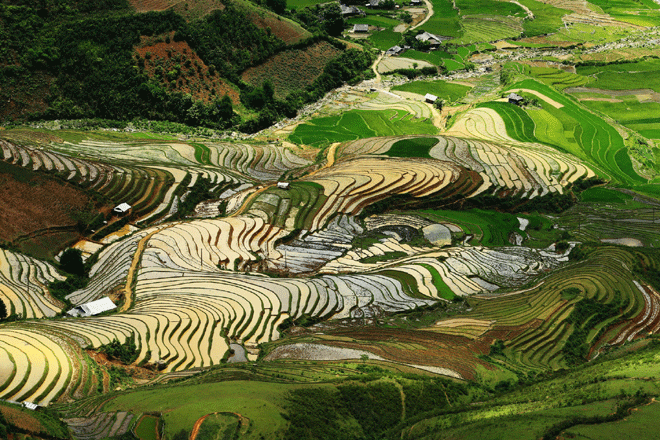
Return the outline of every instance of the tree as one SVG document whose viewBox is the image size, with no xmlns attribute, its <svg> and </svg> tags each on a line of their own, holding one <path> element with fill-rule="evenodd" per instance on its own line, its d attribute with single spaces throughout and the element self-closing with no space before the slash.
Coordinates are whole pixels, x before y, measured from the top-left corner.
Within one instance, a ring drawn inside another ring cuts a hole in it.
<svg viewBox="0 0 660 440">
<path fill-rule="evenodd" d="M 82 258 L 82 254 L 81 250 L 72 248 L 67 248 L 63 253 L 60 259 L 60 268 L 64 271 L 70 274 L 78 276 L 84 276 L 85 272 L 84 264 Z"/>
<path fill-rule="evenodd" d="M 500 84 L 504 86 L 509 85 L 513 80 L 513 74 L 514 73 L 509 70 L 505 70 L 503 69 L 500 73 Z"/>
<path fill-rule="evenodd" d="M 278 14 L 282 14 L 285 12 L 286 8 L 286 0 L 266 0 L 266 6 Z"/>
<path fill-rule="evenodd" d="M 0 301 L 0 320 L 5 319 L 7 316 L 7 311 L 5 303 L 1 300 Z"/>
<path fill-rule="evenodd" d="M 434 104 L 437 109 L 441 111 L 443 108 L 444 104 L 444 100 L 440 99 L 437 99 Z"/>
<path fill-rule="evenodd" d="M 345 24 L 343 16 L 340 8 L 338 4 L 331 4 L 324 9 L 322 18 L 324 30 L 331 36 L 339 36 L 343 32 Z"/>
</svg>

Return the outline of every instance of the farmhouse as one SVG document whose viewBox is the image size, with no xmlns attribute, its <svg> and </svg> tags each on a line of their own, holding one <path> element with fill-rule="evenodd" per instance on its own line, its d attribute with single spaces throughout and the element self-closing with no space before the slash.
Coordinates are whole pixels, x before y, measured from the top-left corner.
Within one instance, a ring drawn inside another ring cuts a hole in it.
<svg viewBox="0 0 660 440">
<path fill-rule="evenodd" d="M 373 9 L 378 7 L 380 3 L 380 0 L 370 0 L 366 3 L 365 7 L 366 6 Z"/>
<path fill-rule="evenodd" d="M 38 405 L 34 403 L 25 401 L 20 404 L 23 406 L 23 407 L 34 411 L 38 409 Z"/>
<path fill-rule="evenodd" d="M 392 56 L 396 56 L 400 55 L 404 52 L 404 48 L 401 47 L 397 45 L 392 47 L 386 51 L 386 55 Z"/>
<path fill-rule="evenodd" d="M 288 190 L 290 186 L 290 183 L 288 182 L 278 182 L 277 184 L 277 188 L 282 189 Z"/>
<path fill-rule="evenodd" d="M 422 4 L 422 0 L 411 0 L 410 3 L 411 6 L 420 6 Z"/>
<path fill-rule="evenodd" d="M 123 214 L 127 212 L 131 209 L 131 205 L 128 204 L 124 202 L 116 206 L 113 210 L 114 213 L 119 214 Z"/>
<path fill-rule="evenodd" d="M 353 30 L 354 33 L 367 33 L 369 29 L 369 25 L 367 24 L 355 24 Z"/>
<path fill-rule="evenodd" d="M 516 93 L 512 93 L 508 95 L 508 102 L 513 104 L 520 105 L 524 99 L 524 98 L 519 95 L 516 94 Z"/>
<path fill-rule="evenodd" d="M 425 101 L 428 103 L 434 104 L 437 101 L 438 97 L 432 94 L 428 93 L 424 96 Z"/>
<path fill-rule="evenodd" d="M 87 317 L 97 315 L 104 312 L 116 309 L 116 306 L 109 297 L 105 297 L 95 301 L 80 305 L 67 312 L 68 315 L 75 317 Z"/>
<path fill-rule="evenodd" d="M 355 6 L 351 6 L 340 4 L 340 8 L 343 16 L 346 17 L 346 16 L 361 15 L 365 13 Z"/>
<path fill-rule="evenodd" d="M 437 49 L 443 41 L 448 39 L 446 37 L 442 37 L 439 35 L 435 35 L 428 32 L 423 32 L 414 37 L 417 41 L 421 41 L 429 43 L 431 49 Z"/>
</svg>

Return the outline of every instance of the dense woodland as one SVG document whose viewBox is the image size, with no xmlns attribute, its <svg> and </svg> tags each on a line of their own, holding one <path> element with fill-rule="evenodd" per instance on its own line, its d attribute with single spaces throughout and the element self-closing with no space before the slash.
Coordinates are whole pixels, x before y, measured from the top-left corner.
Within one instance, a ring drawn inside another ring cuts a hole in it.
<svg viewBox="0 0 660 440">
<path fill-rule="evenodd" d="M 134 14 L 125 0 L 109 0 L 98 2 L 69 0 L 43 1 L 39 2 L 7 1 L 0 3 L 0 59 L 5 60 L 0 66 L 0 100 L 11 103 L 0 117 L 10 120 L 102 118 L 113 120 L 131 120 L 137 118 L 169 121 L 221 129 L 236 126 L 245 131 L 256 131 L 285 116 L 293 116 L 303 104 L 316 100 L 328 91 L 344 82 L 359 79 L 370 65 L 371 56 L 358 50 L 347 50 L 327 65 L 323 74 L 305 90 L 294 91 L 285 101 L 274 100 L 269 84 L 256 89 L 240 81 L 240 73 L 288 47 L 282 40 L 253 24 L 243 11 L 224 1 L 225 10 L 218 10 L 199 20 L 188 22 L 172 10 Z M 146 74 L 143 60 L 135 56 L 134 48 L 142 38 L 174 33 L 174 41 L 186 41 L 210 68 L 208 74 L 226 79 L 241 89 L 241 100 L 255 116 L 242 119 L 235 114 L 230 98 L 219 96 L 207 103 L 195 100 L 188 94 L 168 89 L 161 81 Z M 315 36 L 298 43 L 295 47 L 305 47 L 324 39 L 345 50 L 345 45 L 331 39 L 326 29 L 316 29 Z M 268 3 L 264 5 L 278 11 L 282 5 Z"/>
</svg>

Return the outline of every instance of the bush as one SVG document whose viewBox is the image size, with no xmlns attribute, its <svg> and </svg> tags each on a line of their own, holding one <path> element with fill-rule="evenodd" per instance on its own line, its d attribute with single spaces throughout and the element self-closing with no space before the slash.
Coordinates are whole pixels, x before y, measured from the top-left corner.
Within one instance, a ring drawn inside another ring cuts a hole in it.
<svg viewBox="0 0 660 440">
<path fill-rule="evenodd" d="M 130 364 L 136 360 L 139 352 L 135 343 L 135 335 L 131 333 L 131 337 L 127 338 L 126 342 L 122 344 L 116 339 L 109 343 L 100 347 L 98 351 L 107 355 L 109 359 L 116 359 L 127 365 Z"/>
</svg>

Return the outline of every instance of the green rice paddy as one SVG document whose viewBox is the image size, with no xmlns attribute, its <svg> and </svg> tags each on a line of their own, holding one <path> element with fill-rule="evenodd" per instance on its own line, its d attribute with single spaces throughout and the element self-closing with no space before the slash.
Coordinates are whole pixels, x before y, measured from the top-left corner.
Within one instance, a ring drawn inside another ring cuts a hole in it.
<svg viewBox="0 0 660 440">
<path fill-rule="evenodd" d="M 310 145 L 320 147 L 335 142 L 340 142 L 378 136 L 388 136 L 410 134 L 436 134 L 438 130 L 429 119 L 417 119 L 411 114 L 401 110 L 352 110 L 339 115 L 314 119 L 297 127 L 289 138 L 293 143 Z"/>
</svg>

